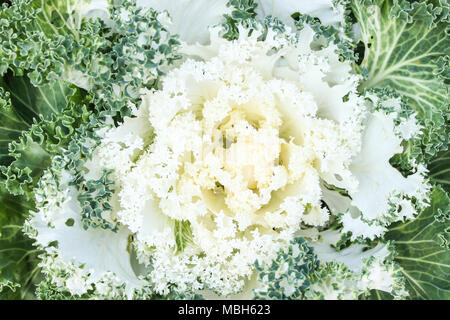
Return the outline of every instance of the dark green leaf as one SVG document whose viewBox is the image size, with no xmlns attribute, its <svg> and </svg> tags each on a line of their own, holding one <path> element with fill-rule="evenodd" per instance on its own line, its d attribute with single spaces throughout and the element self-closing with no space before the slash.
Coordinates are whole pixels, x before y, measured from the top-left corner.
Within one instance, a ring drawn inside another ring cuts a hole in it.
<svg viewBox="0 0 450 320">
<path fill-rule="evenodd" d="M 450 228 L 450 200 L 448 195 L 441 187 L 435 187 L 431 195 L 431 206 L 422 212 L 415 220 L 405 223 L 397 223 L 392 226 L 384 238 L 395 241 L 395 247 L 398 254 L 394 260 L 402 267 L 406 281 L 407 287 L 412 299 L 437 299 L 450 300 L 450 252 L 448 243 Z"/>
</svg>

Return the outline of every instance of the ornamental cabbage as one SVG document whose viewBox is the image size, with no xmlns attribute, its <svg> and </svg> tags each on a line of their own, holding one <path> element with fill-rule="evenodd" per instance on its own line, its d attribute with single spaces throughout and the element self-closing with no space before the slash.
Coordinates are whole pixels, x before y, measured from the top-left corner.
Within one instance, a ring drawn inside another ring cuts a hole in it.
<svg viewBox="0 0 450 320">
<path fill-rule="evenodd" d="M 2 6 L 0 13 L 0 108 L 0 168 L 3 176 L 0 181 L 0 295 L 8 299 L 26 298 L 57 299 L 444 299 L 450 298 L 449 198 L 448 159 L 448 4 L 425 1 L 356 0 L 352 1 L 152 0 L 119 1 L 93 0 L 47 1 L 15 0 Z"/>
</svg>

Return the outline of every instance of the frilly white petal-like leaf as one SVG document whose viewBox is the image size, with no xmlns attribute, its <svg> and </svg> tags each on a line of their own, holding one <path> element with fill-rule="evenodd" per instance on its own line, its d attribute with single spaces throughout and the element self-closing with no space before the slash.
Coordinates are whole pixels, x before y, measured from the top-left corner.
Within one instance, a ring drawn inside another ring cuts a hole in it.
<svg viewBox="0 0 450 320">
<path fill-rule="evenodd" d="M 417 175 L 411 175 L 406 178 L 388 162 L 396 154 L 402 152 L 401 139 L 395 135 L 393 119 L 381 112 L 375 112 L 369 116 L 363 138 L 362 149 L 358 156 L 354 159 L 350 169 L 359 182 L 357 191 L 349 192 L 352 199 L 352 204 L 361 210 L 364 217 L 369 220 L 373 220 L 380 217 L 389 210 L 389 199 L 395 194 L 401 193 L 412 196 L 416 195 L 420 186 L 420 182 Z"/>
<path fill-rule="evenodd" d="M 352 271 L 357 273 L 361 272 L 364 266 L 364 259 L 366 259 L 373 256 L 379 258 L 386 258 L 390 253 L 386 244 L 379 243 L 375 248 L 364 251 L 365 247 L 364 245 L 353 245 L 340 251 L 338 251 L 331 246 L 336 243 L 340 237 L 340 232 L 335 230 L 328 230 L 321 233 L 322 240 L 314 243 L 310 244 L 313 248 L 319 259 L 322 263 L 335 261 L 343 263 Z"/>
<path fill-rule="evenodd" d="M 81 209 L 77 199 L 77 191 L 72 187 L 67 187 L 67 191 L 66 199 L 60 206 L 59 212 L 53 212 L 52 216 L 48 219 L 44 219 L 45 215 L 39 214 L 34 215 L 30 222 L 32 227 L 36 230 L 36 242 L 43 247 L 48 247 L 50 243 L 57 241 L 57 254 L 65 263 L 69 264 L 74 263 L 79 266 L 84 265 L 83 270 L 90 272 L 89 281 L 94 283 L 110 272 L 114 273 L 122 282 L 126 284 L 127 292 L 131 293 L 132 289 L 137 288 L 142 286 L 142 282 L 138 279 L 133 270 L 131 264 L 131 259 L 128 249 L 128 238 L 130 234 L 128 228 L 122 227 L 116 233 L 108 230 L 90 228 L 85 231 L 81 218 Z"/>
<path fill-rule="evenodd" d="M 348 232 L 352 232 L 351 239 L 353 242 L 356 238 L 360 237 L 367 238 L 373 240 L 378 237 L 379 237 L 387 231 L 388 229 L 375 223 L 370 224 L 362 220 L 360 216 L 356 218 L 352 217 L 350 213 L 345 213 L 341 219 L 343 226 L 342 232 L 344 233 Z"/>
<path fill-rule="evenodd" d="M 319 18 L 324 25 L 338 25 L 343 19 L 343 9 L 339 7 L 334 7 L 332 0 L 316 0 L 312 1 L 308 0 L 257 0 L 259 14 L 264 16 L 271 15 L 275 16 L 283 21 L 283 22 L 292 27 L 294 26 L 293 20 L 291 17 L 292 14 L 298 12 L 302 14 L 307 14 Z"/>
<path fill-rule="evenodd" d="M 86 2 L 88 3 L 83 3 L 80 7 L 80 12 L 81 16 L 83 16 L 87 18 L 99 18 L 103 20 L 107 25 L 111 25 L 111 20 L 109 18 L 109 11 L 108 13 L 109 1 L 107 0 L 86 0 L 82 2 Z"/>
<path fill-rule="evenodd" d="M 173 34 L 178 34 L 181 40 L 191 44 L 197 43 L 206 44 L 209 40 L 209 34 L 208 27 L 219 24 L 224 20 L 223 15 L 231 12 L 231 8 L 227 7 L 227 0 L 167 0 L 163 1 L 153 0 L 137 0 L 137 6 L 147 6 L 159 11 L 168 11 L 171 21 L 168 25 L 169 31 Z"/>
</svg>

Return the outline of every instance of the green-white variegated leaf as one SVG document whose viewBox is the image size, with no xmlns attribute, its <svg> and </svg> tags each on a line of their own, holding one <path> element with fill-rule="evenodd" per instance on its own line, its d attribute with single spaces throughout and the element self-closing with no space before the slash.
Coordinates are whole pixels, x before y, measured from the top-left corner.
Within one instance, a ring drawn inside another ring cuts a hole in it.
<svg viewBox="0 0 450 320">
<path fill-rule="evenodd" d="M 449 4 L 444 1 L 419 1 L 411 2 L 399 0 L 366 0 L 352 2 L 352 9 L 361 27 L 361 40 L 365 46 L 365 56 L 359 68 L 359 72 L 367 72 L 367 78 L 361 88 L 388 87 L 394 89 L 408 99 L 409 106 L 418 112 L 419 117 L 425 126 L 422 144 L 425 159 L 430 159 L 438 150 L 445 150 L 448 142 L 448 135 L 445 120 L 446 115 L 449 111 L 448 96 L 448 86 L 445 82 L 448 72 L 448 58 L 449 50 L 447 13 Z"/>
<path fill-rule="evenodd" d="M 405 223 L 398 223 L 392 226 L 384 238 L 395 241 L 395 247 L 398 254 L 395 259 L 398 264 L 403 268 L 403 273 L 405 277 L 408 290 L 412 299 L 437 299 L 450 300 L 450 252 L 449 247 L 450 225 L 450 200 L 447 193 L 439 187 L 435 187 L 431 196 L 431 206 L 422 212 L 415 220 Z"/>
<path fill-rule="evenodd" d="M 97 18 L 107 19 L 108 15 L 108 0 L 68 0 L 64 1 L 56 0 L 34 0 L 32 6 L 36 9 L 40 9 L 40 12 L 38 16 L 39 21 L 38 22 L 46 33 L 57 33 L 64 35 L 71 32 L 76 38 L 78 35 L 78 30 L 80 30 L 83 18 Z"/>
</svg>

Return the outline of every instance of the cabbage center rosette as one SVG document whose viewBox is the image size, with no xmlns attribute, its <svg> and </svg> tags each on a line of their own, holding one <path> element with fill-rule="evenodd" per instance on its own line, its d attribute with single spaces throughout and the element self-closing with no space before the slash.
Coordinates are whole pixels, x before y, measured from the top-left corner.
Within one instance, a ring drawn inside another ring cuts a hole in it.
<svg viewBox="0 0 450 320">
<path fill-rule="evenodd" d="M 56 240 L 60 246 L 47 250 L 58 262 L 72 264 L 79 273 L 72 275 L 65 285 L 73 293 L 81 295 L 94 285 L 104 292 L 124 285 L 128 296 L 147 282 L 157 294 L 169 294 L 174 287 L 180 292 L 209 289 L 222 296 L 240 293 L 249 281 L 255 281 L 255 261 L 260 266 L 268 265 L 299 235 L 308 237 L 313 244 L 320 239 L 323 230 L 338 221 L 356 237 L 372 238 L 384 232 L 386 223 L 415 215 L 414 206 L 425 205 L 422 170 L 406 178 L 388 164 L 389 159 L 401 150 L 400 142 L 415 128 L 414 118 L 408 127 L 397 128 L 389 115 L 380 111 L 368 111 L 370 103 L 356 92 L 360 78 L 352 73 L 350 61 L 340 61 L 335 44 L 324 45 L 314 39 L 314 30 L 306 25 L 297 34 L 286 32 L 239 29 L 240 38 L 232 42 L 221 38 L 219 28 L 211 28 L 210 45 L 184 45 L 181 51 L 186 58 L 164 76 L 158 90 L 141 89 L 141 105 L 122 123 L 97 130 L 99 142 L 82 168 L 86 180 L 99 181 L 108 176 L 111 196 L 99 220 L 114 230 L 84 227 L 77 191 L 68 186 L 76 180 L 76 174 L 65 170 L 53 188 L 54 194 L 42 194 L 41 210 L 28 222 L 38 243 L 45 247 Z M 326 232 L 315 248 L 323 261 L 333 261 L 336 253 Z M 394 274 L 393 268 L 382 269 L 384 259 L 391 253 L 380 243 L 376 272 L 388 278 Z M 363 249 L 354 246 L 353 272 L 367 274 L 370 268 L 359 257 Z M 383 286 L 375 275 L 358 293 L 374 288 L 392 292 L 394 280 Z M 84 238 L 84 250 L 72 252 L 70 242 L 79 236 Z M 390 220 L 383 215 L 393 202 L 401 214 Z M 385 137 L 384 147 L 377 146 L 375 137 Z M 130 263 L 133 249 L 138 263 Z M 366 204 L 380 204 L 377 209 Z"/>
<path fill-rule="evenodd" d="M 311 226 L 327 226 L 331 214 L 322 202 L 321 179 L 333 184 L 347 184 L 354 189 L 356 182 L 348 169 L 352 158 L 359 150 L 361 114 L 351 111 L 364 108 L 355 96 L 347 104 L 331 96 L 340 87 L 343 95 L 353 93 L 357 79 L 348 72 L 339 79 L 333 79 L 333 73 L 323 68 L 333 63 L 345 69 L 331 47 L 314 53 L 306 45 L 270 32 L 265 41 L 258 41 L 259 34 L 244 36 L 237 42 L 222 41 L 214 30 L 210 47 L 189 47 L 184 50 L 199 55 L 200 59 L 188 59 L 165 76 L 160 90 L 142 93 L 142 102 L 136 118 L 127 120 L 123 125 L 103 133 L 102 145 L 96 150 L 93 162 L 101 161 L 103 168 L 113 169 L 117 186 L 117 219 L 136 235 L 136 245 L 141 263 L 152 263 L 152 278 L 159 277 L 162 291 L 170 282 L 200 289 L 204 286 L 225 295 L 239 292 L 254 270 L 253 265 L 256 260 L 266 264 L 276 257 L 278 250 L 292 240 L 301 223 Z M 331 99 L 323 103 L 307 90 L 308 84 L 289 76 L 292 67 L 307 73 L 322 73 L 338 88 L 331 88 L 326 80 L 321 80 L 328 90 L 321 93 Z M 338 118 L 327 114 L 328 106 L 335 108 L 342 104 L 349 113 Z M 302 34 L 302 41 L 312 41 L 313 31 L 307 28 Z M 144 128 L 153 128 L 151 141 Z M 323 67 L 314 66 L 315 59 L 322 62 Z M 280 65 L 282 59 L 287 66 Z"/>
</svg>

